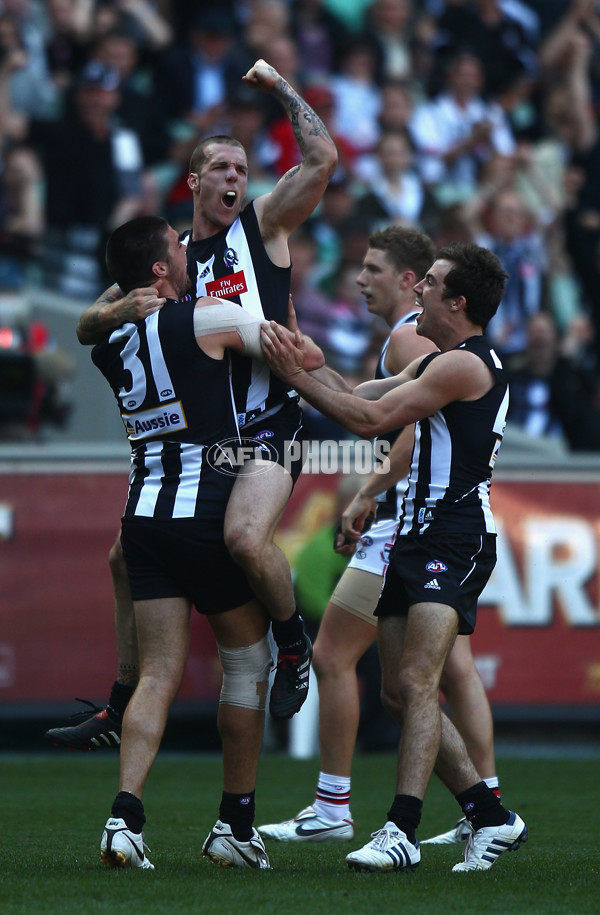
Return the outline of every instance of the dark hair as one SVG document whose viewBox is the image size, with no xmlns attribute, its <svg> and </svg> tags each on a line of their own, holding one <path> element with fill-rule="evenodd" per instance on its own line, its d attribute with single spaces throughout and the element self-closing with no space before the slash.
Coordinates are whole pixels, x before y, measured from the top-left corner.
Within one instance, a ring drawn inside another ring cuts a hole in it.
<svg viewBox="0 0 600 915">
<path fill-rule="evenodd" d="M 436 260 L 449 260 L 453 265 L 444 278 L 444 287 L 442 298 L 446 299 L 460 296 L 464 296 L 466 300 L 465 314 L 471 322 L 485 329 L 489 321 L 495 314 L 504 294 L 506 281 L 509 277 L 496 254 L 487 249 L 472 243 L 453 242 L 440 249 L 436 255 Z"/>
<path fill-rule="evenodd" d="M 383 251 L 398 273 L 407 269 L 413 270 L 418 280 L 422 279 L 430 268 L 435 258 L 435 246 L 428 236 L 416 229 L 394 225 L 385 229 L 374 231 L 368 238 L 368 247 Z"/>
<path fill-rule="evenodd" d="M 153 281 L 152 267 L 156 261 L 167 261 L 169 245 L 167 235 L 169 224 L 164 218 L 153 216 L 143 216 L 131 220 L 114 230 L 109 238 L 106 249 L 106 264 L 109 275 L 125 294 L 135 288 L 151 285 Z"/>
<path fill-rule="evenodd" d="M 200 174 L 203 166 L 207 158 L 206 150 L 208 146 L 215 144 L 222 144 L 240 148 L 245 152 L 245 148 L 241 142 L 230 136 L 226 135 L 217 135 L 205 138 L 196 146 L 191 155 L 189 166 L 189 172 L 192 173 Z"/>
</svg>

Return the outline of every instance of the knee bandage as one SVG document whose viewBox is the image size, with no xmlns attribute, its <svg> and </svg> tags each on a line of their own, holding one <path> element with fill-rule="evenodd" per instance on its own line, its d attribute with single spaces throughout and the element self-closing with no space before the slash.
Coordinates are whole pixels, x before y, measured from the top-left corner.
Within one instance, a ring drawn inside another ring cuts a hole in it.
<svg viewBox="0 0 600 915">
<path fill-rule="evenodd" d="M 220 703 L 262 711 L 265 709 L 269 680 L 269 674 L 272 667 L 272 656 L 268 637 L 264 636 L 260 641 L 249 647 L 230 649 L 217 645 L 219 655 L 223 671 L 223 678 L 220 696 Z"/>
<path fill-rule="evenodd" d="M 214 300 L 215 304 L 205 305 L 197 305 L 194 311 L 194 328 L 195 336 L 199 337 L 211 334 L 235 331 L 239 334 L 243 344 L 245 353 L 254 358 L 264 359 L 260 343 L 260 320 L 250 314 L 240 306 L 230 302 Z"/>
</svg>

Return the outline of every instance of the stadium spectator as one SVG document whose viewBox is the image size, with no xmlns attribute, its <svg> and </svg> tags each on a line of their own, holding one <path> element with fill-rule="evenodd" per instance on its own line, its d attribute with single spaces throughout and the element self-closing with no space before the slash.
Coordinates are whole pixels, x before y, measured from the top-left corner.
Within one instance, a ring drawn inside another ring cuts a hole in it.
<svg viewBox="0 0 600 915">
<path fill-rule="evenodd" d="M 361 157 L 356 164 L 354 175 L 363 182 L 364 190 L 357 198 L 357 207 L 373 228 L 391 223 L 415 226 L 420 225 L 423 211 L 426 204 L 427 194 L 420 177 L 414 167 L 414 155 L 410 136 L 406 130 L 388 130 L 383 131 L 373 155 Z"/>
<path fill-rule="evenodd" d="M 46 277 L 51 285 L 71 294 L 89 295 L 105 285 L 102 250 L 110 230 L 130 217 L 144 212 L 155 203 L 143 181 L 144 165 L 140 140 L 135 131 L 121 126 L 115 116 L 120 101 L 118 73 L 95 61 L 90 61 L 78 77 L 72 101 L 58 121 L 31 121 L 29 139 L 42 160 L 46 182 L 45 202 L 47 226 L 56 248 L 46 251 L 48 264 L 54 259 L 54 274 Z"/>
<path fill-rule="evenodd" d="M 370 41 L 375 50 L 376 57 L 375 80 L 381 86 L 384 81 L 411 78 L 413 73 L 411 41 L 411 28 L 415 13 L 413 0 L 373 0 L 366 10 L 364 29 L 360 31 L 364 37 Z"/>
<path fill-rule="evenodd" d="M 121 27 L 107 32 L 94 42 L 90 50 L 90 59 L 101 62 L 107 69 L 115 71 L 119 77 L 119 104 L 115 113 L 122 124 L 134 130 L 140 140 L 145 167 L 163 165 L 169 158 L 172 139 L 169 132 L 170 112 L 162 108 L 162 100 L 157 91 L 157 71 L 160 67 L 161 55 L 143 51 L 142 43 L 131 31 Z"/>
<path fill-rule="evenodd" d="M 361 290 L 356 281 L 358 267 L 355 261 L 342 261 L 331 281 L 332 299 L 329 315 L 329 322 L 326 346 L 326 357 L 332 367 L 341 372 L 353 375 L 360 375 L 362 362 L 369 349 L 373 331 L 373 319 L 367 309 Z"/>
<path fill-rule="evenodd" d="M 482 89 L 484 97 L 498 101 L 512 91 L 517 83 L 534 81 L 538 69 L 536 48 L 538 39 L 536 15 L 530 12 L 530 28 L 526 27 L 514 13 L 510 6 L 498 0 L 473 0 L 467 3 L 447 4 L 436 24 L 436 45 L 434 59 L 435 71 L 442 72 L 447 61 L 462 51 L 467 51 L 478 56 L 482 63 L 485 76 Z"/>
<path fill-rule="evenodd" d="M 2 170 L 0 174 L 0 289 L 17 290 L 23 287 L 33 272 L 32 268 L 39 257 L 41 242 L 45 227 L 43 204 L 43 175 L 39 160 L 31 148 L 21 145 L 8 147 L 2 156 Z"/>
<path fill-rule="evenodd" d="M 390 129 L 402 130 L 408 129 L 414 108 L 412 89 L 407 81 L 387 80 L 381 85 L 381 108 L 379 116 L 379 126 L 382 131 Z"/>
<path fill-rule="evenodd" d="M 354 38 L 345 49 L 341 57 L 337 71 L 330 79 L 330 88 L 334 97 L 335 108 L 333 117 L 334 133 L 343 137 L 358 154 L 372 150 L 379 136 L 378 118 L 381 110 L 381 91 L 375 80 L 376 66 L 376 56 L 371 43 L 363 38 Z"/>
<path fill-rule="evenodd" d="M 433 100 L 417 104 L 410 125 L 410 131 L 417 150 L 417 161 L 425 184 L 431 186 L 440 202 L 446 204 L 472 196 L 476 192 L 478 169 L 494 154 L 513 155 L 516 145 L 510 127 L 502 110 L 498 105 L 485 101 L 481 94 L 483 83 L 483 69 L 480 59 L 469 53 L 462 53 L 448 61 L 442 91 Z"/>
<path fill-rule="evenodd" d="M 195 144 L 204 136 L 211 133 L 213 124 L 220 115 L 229 93 L 237 86 L 241 67 L 236 48 L 236 24 L 225 12 L 216 7 L 195 10 L 186 29 L 185 38 L 170 45 L 161 61 L 159 89 L 159 95 L 163 109 L 169 112 L 171 119 L 178 119 L 181 123 L 180 129 L 186 142 L 194 136 Z"/>
<path fill-rule="evenodd" d="M 307 80 L 311 82 L 328 78 L 336 69 L 341 54 L 349 39 L 348 30 L 340 18 L 330 10 L 325 0 L 292 0 L 291 9 L 290 29 L 297 46 Z"/>
<path fill-rule="evenodd" d="M 345 259 L 360 263 L 360 254 L 348 257 L 347 246 L 348 235 L 354 237 L 356 225 L 362 231 L 366 223 L 356 211 L 356 200 L 351 177 L 342 167 L 338 167 L 326 189 L 319 207 L 310 221 L 311 231 L 317 243 L 317 279 L 319 284 L 327 293 L 331 294 L 330 283 L 340 263 Z"/>
<path fill-rule="evenodd" d="M 25 53 L 25 64 L 12 74 L 10 88 L 13 107 L 29 117 L 44 119 L 56 118 L 60 110 L 61 95 L 50 75 L 45 49 L 45 42 L 48 26 L 45 5 L 34 0 L 4 0 L 2 7 L 2 19 L 4 23 L 4 36 L 7 41 L 9 28 L 13 31 L 10 40 L 12 47 L 20 47 Z"/>
<path fill-rule="evenodd" d="M 158 4 L 151 0 L 97 0 L 92 9 L 92 22 L 90 40 L 95 41 L 107 33 L 116 29 L 124 29 L 134 35 L 145 50 L 158 51 L 167 49 L 174 40 L 174 34 L 168 20 L 162 14 Z"/>
<path fill-rule="evenodd" d="M 556 322 L 548 312 L 541 311 L 528 319 L 526 330 L 527 339 L 526 348 L 520 359 L 515 362 L 509 371 L 510 399 L 508 421 L 521 429 L 529 436 L 553 438 L 565 443 L 571 451 L 600 451 L 600 392 L 595 373 L 581 361 L 581 352 L 569 353 L 570 337 L 577 329 L 561 338 Z"/>
<path fill-rule="evenodd" d="M 487 334 L 501 356 L 509 357 L 525 350 L 527 320 L 545 305 L 545 284 L 547 269 L 546 252 L 543 239 L 533 221 L 532 217 L 518 192 L 507 189 L 498 192 L 492 200 L 486 225 L 488 231 L 477 239 L 478 243 L 495 252 L 509 276 L 501 303 L 488 325 Z"/>
<path fill-rule="evenodd" d="M 63 97 L 72 88 L 77 74 L 83 67 L 87 59 L 87 48 L 91 38 L 93 5 L 79 2 L 79 0 L 47 0 L 47 11 L 49 31 L 44 42 L 49 71 L 57 89 Z"/>
<path fill-rule="evenodd" d="M 289 240 L 290 256 L 292 267 L 290 283 L 290 290 L 299 324 L 303 332 L 309 335 L 322 348 L 326 348 L 331 317 L 331 299 L 319 290 L 317 280 L 317 244 L 309 227 L 301 226 L 292 233 Z"/>
</svg>

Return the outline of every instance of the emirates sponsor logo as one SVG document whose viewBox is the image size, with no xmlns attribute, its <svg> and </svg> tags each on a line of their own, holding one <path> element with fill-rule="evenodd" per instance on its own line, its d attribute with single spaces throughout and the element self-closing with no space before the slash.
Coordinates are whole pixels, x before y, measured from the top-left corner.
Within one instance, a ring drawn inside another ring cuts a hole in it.
<svg viewBox="0 0 600 915">
<path fill-rule="evenodd" d="M 244 273 L 243 270 L 223 277 L 217 278 L 206 284 L 206 294 L 213 297 L 220 298 L 229 298 L 238 296 L 248 291 Z"/>
</svg>

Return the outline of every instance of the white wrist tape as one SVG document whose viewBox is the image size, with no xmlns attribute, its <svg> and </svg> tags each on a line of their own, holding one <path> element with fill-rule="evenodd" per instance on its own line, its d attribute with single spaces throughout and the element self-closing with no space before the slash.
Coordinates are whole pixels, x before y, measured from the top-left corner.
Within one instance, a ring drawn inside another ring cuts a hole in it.
<svg viewBox="0 0 600 915">
<path fill-rule="evenodd" d="M 236 331 L 239 335 L 242 341 L 245 353 L 254 358 L 264 359 L 260 343 L 260 321 L 244 310 L 241 306 L 228 302 L 215 300 L 215 304 L 205 305 L 197 305 L 194 311 L 194 330 L 196 337 L 218 333 Z"/>
</svg>

